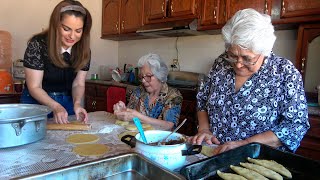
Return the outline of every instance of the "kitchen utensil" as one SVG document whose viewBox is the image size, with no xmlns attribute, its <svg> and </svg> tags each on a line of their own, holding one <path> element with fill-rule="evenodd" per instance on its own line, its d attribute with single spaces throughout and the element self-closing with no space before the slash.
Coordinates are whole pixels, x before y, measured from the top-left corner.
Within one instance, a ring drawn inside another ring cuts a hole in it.
<svg viewBox="0 0 320 180">
<path fill-rule="evenodd" d="M 73 165 L 66 167 L 54 170 L 43 172 L 22 177 L 17 178 L 20 179 L 114 179 L 112 180 L 119 179 L 158 179 L 161 177 L 160 179 L 181 180 L 186 179 L 177 173 L 169 171 L 166 169 L 147 159 L 141 155 L 136 153 L 126 153 L 118 155 L 97 160 L 76 165 Z"/>
<path fill-rule="evenodd" d="M 91 129 L 91 125 L 89 124 L 84 124 L 81 122 L 71 122 L 68 124 L 61 124 L 51 123 L 47 123 L 47 130 L 63 130 L 84 131 L 89 130 Z"/>
<path fill-rule="evenodd" d="M 31 143 L 39 140 L 45 137 L 46 133 L 47 115 L 52 111 L 49 107 L 41 105 L 31 104 L 1 104 L 0 107 L 0 148 L 4 148 L 17 146 Z"/>
<path fill-rule="evenodd" d="M 141 135 L 142 139 L 145 144 L 147 144 L 147 141 L 145 136 L 144 131 L 140 122 L 139 118 L 135 117 L 134 116 L 133 121 Z"/>
<path fill-rule="evenodd" d="M 246 157 L 254 158 L 272 160 L 276 161 L 284 166 L 292 173 L 293 179 L 319 179 L 320 175 L 320 162 L 305 158 L 301 156 L 288 152 L 278 150 L 266 145 L 258 143 L 251 143 L 234 149 L 233 149 L 212 157 L 208 158 L 202 160 L 188 165 L 184 167 L 180 170 L 180 174 L 181 174 L 188 179 L 217 179 L 218 175 L 216 174 L 217 170 L 225 172 L 231 172 L 230 165 L 239 165 L 240 162 L 248 162 Z"/>
<path fill-rule="evenodd" d="M 121 82 L 121 76 L 119 72 L 115 69 L 113 70 L 112 71 L 112 79 L 117 82 Z"/>
<path fill-rule="evenodd" d="M 177 133 L 173 133 L 170 137 L 171 140 L 175 140 L 180 143 L 173 144 L 171 145 L 157 146 L 157 143 L 172 132 L 169 131 L 155 130 L 149 130 L 145 131 L 145 135 L 148 139 L 149 144 L 145 144 L 142 140 L 142 137 L 140 133 L 134 136 L 130 135 L 124 135 L 121 139 L 121 141 L 129 145 L 134 148 L 136 152 L 140 153 L 153 161 L 168 169 L 173 170 L 180 168 L 185 165 L 186 161 L 186 156 L 191 155 L 197 154 L 201 152 L 202 146 L 200 145 L 187 145 L 187 141 L 185 136 L 181 134 Z"/>
<path fill-rule="evenodd" d="M 167 136 L 162 140 L 158 142 L 158 146 L 162 145 L 163 143 L 164 145 L 169 136 L 176 132 L 178 131 L 176 130 L 179 130 L 182 125 L 186 122 L 187 118 L 185 118 L 182 123 Z"/>
</svg>

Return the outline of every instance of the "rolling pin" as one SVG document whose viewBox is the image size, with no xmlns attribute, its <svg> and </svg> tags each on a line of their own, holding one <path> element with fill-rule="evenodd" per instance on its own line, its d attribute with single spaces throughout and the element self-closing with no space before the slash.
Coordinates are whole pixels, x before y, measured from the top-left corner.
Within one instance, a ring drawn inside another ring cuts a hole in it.
<svg viewBox="0 0 320 180">
<path fill-rule="evenodd" d="M 47 130 L 75 130 L 84 131 L 89 130 L 91 129 L 91 125 L 89 124 L 84 124 L 81 122 L 71 122 L 68 124 L 59 124 L 51 123 L 47 123 Z"/>
</svg>

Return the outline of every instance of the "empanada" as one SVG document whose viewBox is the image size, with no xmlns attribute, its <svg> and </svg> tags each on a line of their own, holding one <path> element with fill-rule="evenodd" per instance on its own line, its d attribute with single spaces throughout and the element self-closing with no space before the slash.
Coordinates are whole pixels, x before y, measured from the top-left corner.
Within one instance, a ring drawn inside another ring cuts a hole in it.
<svg viewBox="0 0 320 180">
<path fill-rule="evenodd" d="M 268 178 L 276 180 L 283 180 L 283 177 L 279 174 L 274 171 L 271 170 L 260 165 L 255 164 L 251 163 L 244 163 L 240 162 L 240 165 L 248 169 L 250 169 L 257 172 L 262 175 Z"/>
<path fill-rule="evenodd" d="M 292 176 L 291 172 L 282 165 L 276 162 L 277 161 L 270 160 L 254 159 L 253 159 L 249 157 L 248 156 L 248 161 L 265 167 L 281 174 L 285 176 L 286 177 L 291 179 L 292 177 Z"/>
<path fill-rule="evenodd" d="M 244 178 L 244 177 L 237 174 L 229 173 L 224 173 L 218 170 L 217 173 L 219 177 L 225 180 L 246 180 L 246 178 Z"/>
<path fill-rule="evenodd" d="M 256 172 L 252 170 L 244 168 L 237 166 L 230 165 L 230 168 L 238 174 L 250 180 L 268 180 L 267 178 Z"/>
</svg>

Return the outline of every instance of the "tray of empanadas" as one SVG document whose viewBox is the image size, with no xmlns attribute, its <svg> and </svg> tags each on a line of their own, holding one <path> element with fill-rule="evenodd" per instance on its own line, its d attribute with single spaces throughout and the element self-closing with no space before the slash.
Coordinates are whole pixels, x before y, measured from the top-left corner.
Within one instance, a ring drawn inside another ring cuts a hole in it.
<svg viewBox="0 0 320 180">
<path fill-rule="evenodd" d="M 310 159 L 288 152 L 281 151 L 260 143 L 251 143 L 220 154 L 188 165 L 181 168 L 180 173 L 182 175 L 187 179 L 193 180 L 196 179 L 280 179 L 306 179 L 310 180 L 315 179 L 320 179 L 320 161 Z"/>
</svg>

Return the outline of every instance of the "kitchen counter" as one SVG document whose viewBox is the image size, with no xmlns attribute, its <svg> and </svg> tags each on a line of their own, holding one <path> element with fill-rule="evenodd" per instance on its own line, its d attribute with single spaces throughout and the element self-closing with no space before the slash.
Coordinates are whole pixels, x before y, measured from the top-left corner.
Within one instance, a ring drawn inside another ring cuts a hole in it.
<svg viewBox="0 0 320 180">
<path fill-rule="evenodd" d="M 139 85 L 137 85 L 128 83 L 118 82 L 111 80 L 112 81 L 98 80 L 93 80 L 87 79 L 86 82 L 91 83 L 101 84 L 102 85 L 115 86 L 127 88 L 133 89 Z"/>
<path fill-rule="evenodd" d="M 103 111 L 89 112 L 89 122 L 92 126 L 92 129 L 88 131 L 70 131 L 48 130 L 45 138 L 37 142 L 21 146 L 9 148 L 0 149 L 0 179 L 9 179 L 41 172 L 64 167 L 94 160 L 133 151 L 129 146 L 122 142 L 118 137 L 119 134 L 125 131 L 124 127 L 116 125 L 114 123 L 116 119 L 113 114 Z M 105 144 L 110 147 L 109 152 L 102 156 L 98 157 L 82 157 L 72 152 L 72 150 L 75 145 L 67 143 L 64 139 L 72 134 L 76 134 L 77 133 L 86 133 L 98 135 L 100 139 L 97 143 Z M 187 156 L 187 164 L 188 164 L 207 157 L 199 153 L 199 155 Z M 69 119 L 74 119 L 74 116 L 70 116 Z M 156 126 L 155 129 L 159 129 Z"/>
</svg>

